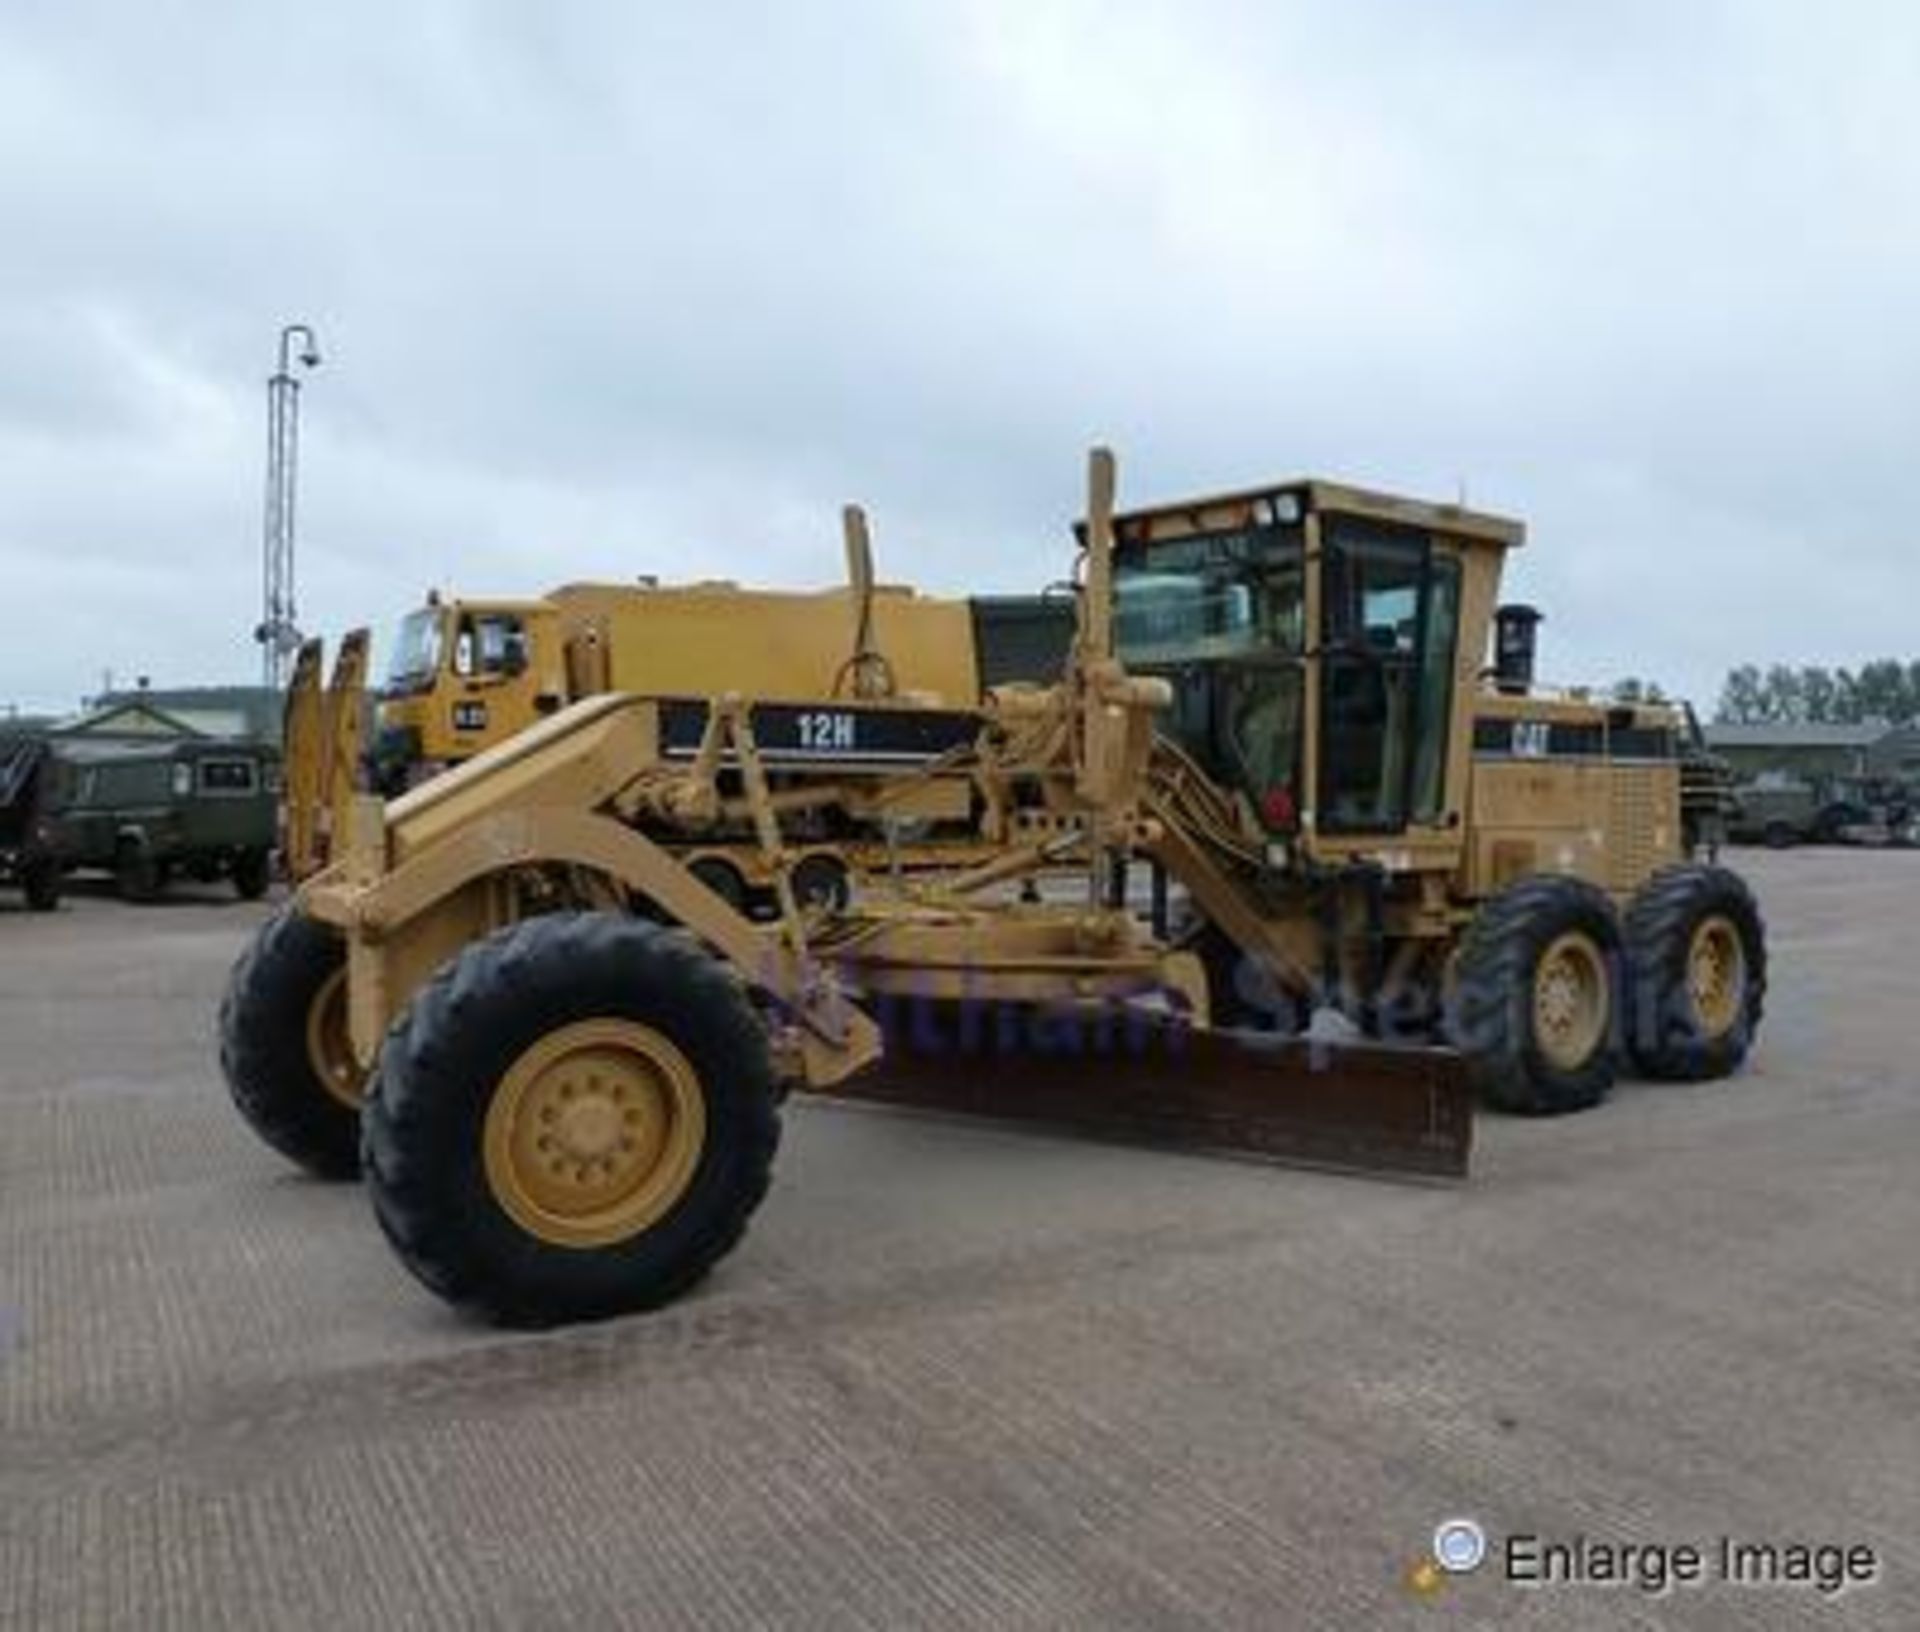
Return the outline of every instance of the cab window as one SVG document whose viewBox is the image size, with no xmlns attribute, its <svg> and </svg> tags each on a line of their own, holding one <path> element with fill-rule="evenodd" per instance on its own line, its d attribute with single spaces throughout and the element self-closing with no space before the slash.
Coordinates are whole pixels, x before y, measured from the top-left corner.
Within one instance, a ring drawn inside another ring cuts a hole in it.
<svg viewBox="0 0 1920 1632">
<path fill-rule="evenodd" d="M 519 675 L 527 668 L 526 636 L 522 618 L 509 614 L 469 614 L 461 618 L 455 641 L 453 664 L 455 672 L 465 678 Z"/>
<path fill-rule="evenodd" d="M 1443 804 L 1447 729 L 1459 598 L 1459 566 L 1454 557 L 1436 554 L 1424 533 L 1331 514 L 1324 523 L 1323 640 L 1319 821 L 1325 831 L 1398 832 L 1412 821 L 1437 821 Z"/>
<path fill-rule="evenodd" d="M 211 794 L 242 795 L 254 793 L 258 784 L 255 762 L 250 759 L 204 759 L 200 766 L 200 787 L 202 792 Z"/>
<path fill-rule="evenodd" d="M 1444 814 L 1446 761 L 1453 704 L 1453 678 L 1457 655 L 1461 570 L 1458 558 L 1438 555 L 1431 562 L 1427 639 L 1420 672 L 1419 727 L 1413 754 L 1412 819 L 1424 823 L 1440 822 Z"/>
<path fill-rule="evenodd" d="M 1116 643 L 1128 667 L 1167 679 L 1174 695 L 1160 728 L 1192 755 L 1207 773 L 1244 795 L 1264 828 L 1288 832 L 1298 821 L 1305 623 L 1304 532 L 1296 520 L 1122 545 L 1116 552 Z"/>
</svg>

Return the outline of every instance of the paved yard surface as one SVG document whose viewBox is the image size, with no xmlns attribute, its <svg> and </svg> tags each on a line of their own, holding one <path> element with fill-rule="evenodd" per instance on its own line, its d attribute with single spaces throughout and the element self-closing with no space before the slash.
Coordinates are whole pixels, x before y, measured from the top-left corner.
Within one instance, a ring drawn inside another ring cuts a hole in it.
<svg viewBox="0 0 1920 1632">
<path fill-rule="evenodd" d="M 207 894 L 144 910 L 86 897 L 46 920 L 0 905 L 0 1622 L 14 1627 L 673 1626 L 971 1627 L 1920 1626 L 1920 854 L 1746 854 L 1772 921 L 1777 978 L 1762 1054 L 1742 1080 L 1685 1090 L 1627 1083 L 1603 1110 L 1553 1126 L 1483 1119 L 1475 1177 L 1457 1189 L 1398 1185 L 1110 1148 L 871 1110 L 802 1105 L 790 1113 L 774 1191 L 744 1246 L 698 1295 L 663 1315 L 546 1336 L 508 1336 L 461 1325 L 396 1267 L 356 1190 L 304 1181 L 254 1141 L 228 1109 L 212 1057 L 212 1014 L 227 965 L 259 914 Z M 1516 1590 L 1479 1574 L 1420 1602 L 1404 1580 L 1438 1519 L 1472 1514 L 1493 1533 L 1637 1543 L 1834 1541 L 1878 1548 L 1884 1581 L 1833 1602 L 1808 1589 Z"/>
</svg>

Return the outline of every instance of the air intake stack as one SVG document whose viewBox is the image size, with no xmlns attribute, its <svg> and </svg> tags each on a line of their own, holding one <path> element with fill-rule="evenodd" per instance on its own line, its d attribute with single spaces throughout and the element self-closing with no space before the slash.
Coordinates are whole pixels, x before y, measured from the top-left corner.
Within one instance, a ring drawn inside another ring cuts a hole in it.
<svg viewBox="0 0 1920 1632">
<path fill-rule="evenodd" d="M 1534 682 L 1537 628 L 1544 615 L 1531 605 L 1509 604 L 1496 608 L 1494 634 L 1496 687 L 1503 693 L 1522 695 L 1528 692 Z"/>
</svg>

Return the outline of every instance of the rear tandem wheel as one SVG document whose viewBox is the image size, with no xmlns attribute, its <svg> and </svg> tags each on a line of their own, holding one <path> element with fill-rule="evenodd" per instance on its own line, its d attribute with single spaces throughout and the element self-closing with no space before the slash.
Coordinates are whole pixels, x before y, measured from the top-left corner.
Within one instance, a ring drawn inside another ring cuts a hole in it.
<svg viewBox="0 0 1920 1632">
<path fill-rule="evenodd" d="M 1604 1098 L 1615 1080 L 1621 1057 L 1621 932 L 1609 897 L 1596 886 L 1572 877 L 1541 875 L 1519 879 L 1483 904 L 1461 943 L 1448 1019 L 1448 1035 L 1465 1054 L 1482 1097 L 1498 1108 L 1529 1115 L 1562 1114 L 1591 1107 Z"/>
<path fill-rule="evenodd" d="M 1647 882 L 1633 900 L 1626 921 L 1632 1004 L 1630 1041 L 1635 1064 L 1649 1076 L 1684 1082 L 1726 1076 L 1742 1065 L 1762 1018 L 1767 967 L 1764 927 L 1756 901 L 1744 880 L 1724 867 L 1688 863 L 1664 869 Z"/>
</svg>

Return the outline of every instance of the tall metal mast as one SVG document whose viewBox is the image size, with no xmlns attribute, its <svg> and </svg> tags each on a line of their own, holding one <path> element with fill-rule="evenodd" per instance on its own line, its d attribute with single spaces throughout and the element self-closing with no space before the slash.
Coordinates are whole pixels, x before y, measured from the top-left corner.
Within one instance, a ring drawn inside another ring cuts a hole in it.
<svg viewBox="0 0 1920 1632">
<path fill-rule="evenodd" d="M 263 616 L 254 636 L 262 647 L 262 681 L 269 689 L 281 689 L 291 657 L 301 642 L 296 620 L 295 527 L 300 382 L 291 372 L 294 361 L 311 370 L 322 361 L 313 329 L 304 322 L 284 326 L 279 335 L 277 371 L 268 380 L 268 435 L 263 542 Z M 293 350 L 296 337 L 303 343 L 297 353 Z"/>
</svg>

